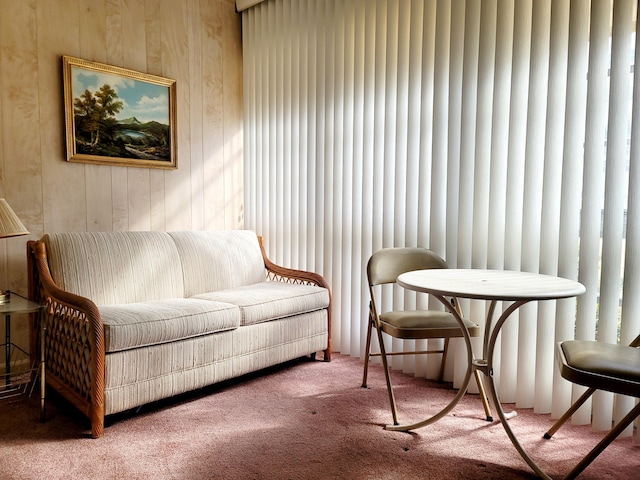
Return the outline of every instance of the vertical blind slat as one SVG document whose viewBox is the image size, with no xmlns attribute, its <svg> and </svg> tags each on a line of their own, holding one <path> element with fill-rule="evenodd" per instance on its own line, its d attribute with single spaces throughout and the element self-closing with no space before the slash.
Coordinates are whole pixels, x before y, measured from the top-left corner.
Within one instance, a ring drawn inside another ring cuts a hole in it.
<svg viewBox="0 0 640 480">
<path fill-rule="evenodd" d="M 512 72 L 512 62 L 514 39 L 515 4 L 513 0 L 501 1 L 497 10 L 496 29 L 496 51 L 494 89 L 492 112 L 492 132 L 490 162 L 491 175 L 490 179 L 491 193 L 489 212 L 487 267 L 497 269 L 504 269 L 507 222 L 512 231 L 511 222 L 506 215 L 509 162 L 509 131 Z M 501 398 L 513 403 L 515 396 L 516 376 L 517 330 L 513 328 L 514 323 L 512 319 L 503 329 L 501 342 L 499 370 L 501 378 L 506 377 L 512 381 L 500 381 Z"/>
<path fill-rule="evenodd" d="M 562 192 L 559 234 L 559 258 L 558 273 L 562 276 L 570 278 L 578 278 L 578 264 L 574 259 L 578 258 L 583 167 L 587 85 L 589 28 L 589 2 L 574 2 L 571 6 L 569 24 L 566 112 L 564 131 L 564 142 L 562 182 Z M 558 301 L 555 329 L 557 342 L 574 338 L 576 299 Z M 551 412 L 553 418 L 559 418 L 571 402 L 571 385 L 561 377 L 558 370 L 554 369 L 553 395 Z"/>
<path fill-rule="evenodd" d="M 630 155 L 627 224 L 625 242 L 626 248 L 625 253 L 624 276 L 623 292 L 632 293 L 623 296 L 622 303 L 622 313 L 620 339 L 620 344 L 629 344 L 637 335 L 640 330 L 640 296 L 634 293 L 640 291 L 640 119 L 640 75 L 634 75 L 633 84 L 633 98 Z M 616 405 L 616 422 L 635 404 L 635 399 L 619 396 Z M 635 66 L 640 58 L 640 37 L 635 32 Z M 632 424 L 623 434 L 630 435 L 633 428 Z M 635 17 L 637 26 L 638 16 L 640 12 L 636 5 Z M 636 429 L 636 441 L 640 440 L 640 429 Z"/>
<path fill-rule="evenodd" d="M 563 162 L 563 127 L 565 120 L 565 105 L 564 98 L 566 97 L 569 0 L 554 0 L 551 4 L 548 95 L 546 117 L 541 221 L 540 242 L 540 271 L 555 276 L 558 272 L 559 217 L 560 215 L 562 166 Z M 539 304 L 536 334 L 537 342 L 536 348 L 534 412 L 548 414 L 551 410 L 551 396 L 553 384 L 556 302 L 543 302 Z"/>
</svg>

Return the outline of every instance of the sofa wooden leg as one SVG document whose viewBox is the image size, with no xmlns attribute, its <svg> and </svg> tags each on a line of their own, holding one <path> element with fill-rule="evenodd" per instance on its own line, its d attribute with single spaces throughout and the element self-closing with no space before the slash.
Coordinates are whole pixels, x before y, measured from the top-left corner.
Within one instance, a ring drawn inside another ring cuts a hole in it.
<svg viewBox="0 0 640 480">
<path fill-rule="evenodd" d="M 102 437 L 104 433 L 104 423 L 101 421 L 97 422 L 92 423 L 92 428 L 91 437 L 95 439 Z"/>
<path fill-rule="evenodd" d="M 89 416 L 91 423 L 91 437 L 95 439 L 102 437 L 104 434 L 104 418 L 103 409 L 97 409 L 95 408 L 89 412 Z"/>
</svg>

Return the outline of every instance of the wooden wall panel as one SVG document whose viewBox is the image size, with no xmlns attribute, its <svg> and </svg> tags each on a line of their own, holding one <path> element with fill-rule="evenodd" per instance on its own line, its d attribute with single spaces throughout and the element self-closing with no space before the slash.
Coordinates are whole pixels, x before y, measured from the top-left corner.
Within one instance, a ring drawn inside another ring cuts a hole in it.
<svg viewBox="0 0 640 480">
<path fill-rule="evenodd" d="M 20 19 L 19 23 L 3 21 L 0 27 L 3 47 L 0 53 L 0 63 L 2 67 L 3 149 L 3 184 L 2 193 L 28 229 L 36 218 L 38 210 L 30 201 L 29 192 L 37 188 L 37 178 L 33 174 L 39 171 L 41 166 L 38 131 L 34 126 L 38 124 L 39 115 L 38 102 L 38 78 L 32 73 L 37 70 L 36 25 L 36 5 L 34 1 L 14 2 L 7 6 L 7 12 Z M 0 289 L 10 289 L 16 292 L 26 281 L 26 263 L 24 243 L 25 237 L 15 237 L 4 240 L 5 246 L 3 263 L 1 268 L 7 272 Z M 16 317 L 12 331 L 12 341 L 23 348 L 28 345 L 27 322 Z M 4 21 L 5 10 L 1 13 Z"/>
<path fill-rule="evenodd" d="M 25 243 L 28 238 L 39 238 L 44 232 L 119 230 L 166 230 L 242 228 L 242 70 L 240 17 L 230 0 L 0 0 L 0 197 L 6 197 L 31 232 L 29 236 L 0 240 L 0 289 L 7 288 L 26 294 L 26 270 Z M 69 55 L 177 79 L 178 170 L 169 170 L 108 166 L 66 162 L 61 55 Z M 20 331 L 19 336 L 26 345 L 26 331 Z"/>
<path fill-rule="evenodd" d="M 37 71 L 38 56 L 36 23 L 37 13 L 35 0 L 23 2 L 12 2 L 2 14 L 1 36 L 3 47 L 0 54 L 2 69 L 3 142 L 2 146 L 3 154 L 3 194 L 29 230 L 40 215 L 41 205 L 34 205 L 30 198 L 30 191 L 39 190 L 38 176 L 41 170 L 39 129 L 33 127 L 38 126 L 40 114 L 39 110 L 38 77 L 32 73 Z M 19 286 L 26 282 L 26 262 L 24 244 L 25 237 L 5 239 L 6 246 L 5 261 L 1 268 L 6 270 L 6 282 L 0 289 L 18 290 Z M 4 22 L 6 12 L 18 18 L 20 22 Z"/>
<path fill-rule="evenodd" d="M 162 75 L 162 50 L 161 37 L 163 25 L 161 15 L 161 0 L 147 0 L 145 6 L 145 24 L 146 42 L 147 72 L 156 75 Z M 152 230 L 166 230 L 165 199 L 165 172 L 158 170 L 151 170 L 150 176 L 151 219 L 150 220 Z M 178 151 L 178 169 L 181 169 L 181 162 L 182 152 Z M 181 129 L 180 124 L 177 129 Z"/>
<path fill-rule="evenodd" d="M 127 45 L 146 45 L 146 30 L 140 20 L 145 17 L 145 0 L 121 0 L 122 22 L 123 62 L 122 66 L 138 71 L 146 72 L 146 57 L 144 48 L 126 48 Z M 128 212 L 128 230 L 151 230 L 151 201 L 150 192 L 151 188 L 149 168 L 127 168 L 127 182 Z"/>
<path fill-rule="evenodd" d="M 203 117 L 202 102 L 190 102 L 189 107 L 190 123 L 189 127 L 191 174 L 191 190 L 192 194 L 191 203 L 192 226 L 196 231 L 205 229 L 204 193 L 205 189 L 204 178 L 203 150 L 202 146 L 205 139 L 203 132 Z M 200 2 L 190 2 L 187 7 L 188 11 L 189 68 L 189 97 L 201 99 L 203 94 L 202 83 L 203 68 L 201 59 L 203 46 L 200 37 L 201 29 L 197 27 L 207 21 L 202 16 Z"/>
<path fill-rule="evenodd" d="M 223 102 L 224 148 L 223 155 L 225 171 L 225 180 L 226 204 L 224 209 L 225 217 L 224 228 L 231 229 L 241 228 L 244 223 L 243 210 L 243 185 L 244 181 L 243 170 L 243 145 L 242 126 L 243 122 L 242 99 L 242 46 L 241 41 L 236 32 L 241 29 L 241 18 L 232 10 L 221 10 L 223 26 L 235 25 L 235 28 L 224 28 L 221 33 L 223 41 Z"/>
<path fill-rule="evenodd" d="M 219 10 L 214 8 L 207 2 L 202 2 L 202 16 L 206 26 L 201 33 L 202 48 L 203 82 L 203 128 L 206 133 L 206 138 L 203 143 L 204 173 L 204 182 L 211 187 L 205 194 L 205 226 L 209 229 L 224 228 L 224 218 L 225 198 L 218 195 L 214 192 L 224 192 L 224 165 L 223 156 L 224 142 L 222 117 L 223 113 L 223 68 L 222 55 L 223 41 L 221 33 L 223 28 L 222 19 Z"/>
<path fill-rule="evenodd" d="M 0 168 L 0 198 L 4 198 L 6 196 L 4 190 L 4 150 L 1 146 L 4 145 L 4 119 L 3 115 L 4 111 L 3 105 L 4 103 L 3 72 L 1 68 L 3 64 L 3 49 L 0 49 L 0 166 L 3 168 Z M 0 285 L 7 285 L 7 270 L 5 266 L 7 258 L 6 249 L 6 242 L 0 242 Z M 5 30 L 2 16 L 0 16 L 0 46 L 5 44 L 2 34 Z M 4 335 L 4 330 L 1 334 Z M 0 8 L 2 5 L 0 2 Z"/>
<path fill-rule="evenodd" d="M 190 156 L 191 148 L 189 141 L 190 107 L 191 99 L 189 93 L 189 39 L 187 15 L 187 2 L 162 2 L 161 6 L 163 23 L 162 34 L 162 59 L 163 75 L 176 80 L 177 103 L 179 107 L 177 111 L 177 122 L 179 130 L 177 146 L 180 157 L 180 166 L 178 170 L 169 172 L 165 175 L 166 213 L 166 230 L 183 230 L 191 228 L 191 160 Z"/>
<path fill-rule="evenodd" d="M 92 231 L 119 230 L 118 224 L 114 227 L 113 223 L 114 209 L 122 215 L 121 197 L 117 196 L 114 200 L 111 189 L 113 167 L 88 164 L 84 166 L 85 174 L 87 217 L 87 230 Z M 71 52 L 66 52 L 66 54 L 97 62 L 107 63 L 107 14 L 105 0 L 78 0 L 79 16 L 79 28 L 80 32 L 79 43 Z"/>
<path fill-rule="evenodd" d="M 87 229 L 86 174 L 84 165 L 64 162 L 66 152 L 63 102 L 62 93 L 62 69 L 61 54 L 74 54 L 80 41 L 80 10 L 76 1 L 70 4 L 68 0 L 52 0 L 48 2 L 40 2 L 37 9 L 38 49 L 38 67 L 37 67 L 40 116 L 39 124 L 42 171 L 40 175 L 41 189 L 31 192 L 32 202 L 40 204 L 42 215 L 37 225 L 31 228 L 32 238 L 38 238 L 45 232 L 72 231 L 81 231 Z"/>
<path fill-rule="evenodd" d="M 105 15 L 106 23 L 105 28 L 106 34 L 105 38 L 106 42 L 106 64 L 125 67 L 124 58 L 124 45 L 123 16 L 121 0 L 105 0 Z M 128 167 L 110 167 L 111 173 L 111 184 L 109 193 L 112 199 L 112 229 L 122 231 L 129 230 L 130 221 L 129 216 L 129 206 L 130 202 L 128 184 Z"/>
</svg>

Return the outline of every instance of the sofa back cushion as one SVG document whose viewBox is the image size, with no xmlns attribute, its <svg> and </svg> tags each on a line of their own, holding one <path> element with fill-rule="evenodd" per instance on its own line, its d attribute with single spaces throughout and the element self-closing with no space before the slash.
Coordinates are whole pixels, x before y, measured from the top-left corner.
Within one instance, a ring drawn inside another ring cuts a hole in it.
<svg viewBox="0 0 640 480">
<path fill-rule="evenodd" d="M 83 232 L 79 233 L 61 233 L 44 235 L 42 239 L 46 246 L 50 270 L 54 280 L 59 287 L 71 292 L 88 298 L 98 305 L 111 305 L 170 298 L 179 298 L 183 297 L 184 287 L 180 259 L 174 243 L 170 236 L 163 232 Z"/>
<path fill-rule="evenodd" d="M 255 232 L 247 230 L 229 230 L 225 231 L 186 231 L 169 233 L 175 242 L 182 264 L 184 275 L 184 296 L 189 297 L 203 293 L 224 290 L 257 283 L 265 280 L 266 272 L 263 258 Z"/>
</svg>

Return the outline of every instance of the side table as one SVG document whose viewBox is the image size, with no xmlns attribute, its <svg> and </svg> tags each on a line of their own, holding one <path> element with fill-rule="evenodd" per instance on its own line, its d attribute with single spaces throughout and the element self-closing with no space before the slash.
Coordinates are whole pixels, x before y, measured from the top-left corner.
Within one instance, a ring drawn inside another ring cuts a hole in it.
<svg viewBox="0 0 640 480">
<path fill-rule="evenodd" d="M 44 307 L 14 292 L 10 292 L 9 301 L 0 304 L 0 314 L 5 316 L 5 343 L 0 345 L 0 351 L 4 347 L 5 355 L 4 373 L 0 375 L 0 400 L 20 395 L 25 394 L 32 381 L 32 373 L 37 373 L 33 380 L 32 391 L 38 376 L 40 381 L 40 420 L 45 421 L 45 369 L 44 342 L 45 326 L 42 318 L 39 319 L 40 331 L 40 360 L 31 365 L 29 353 L 11 341 L 11 315 L 16 314 L 26 314 L 30 313 L 41 314 Z M 23 366 L 25 361 L 28 366 Z"/>
</svg>

